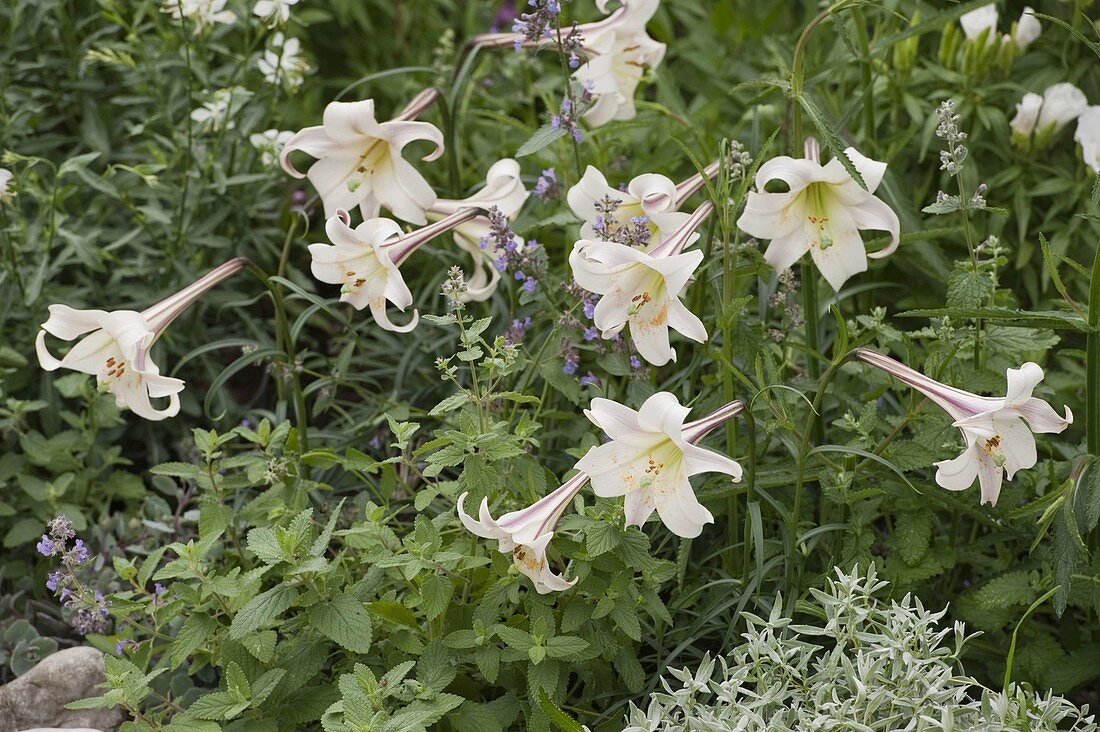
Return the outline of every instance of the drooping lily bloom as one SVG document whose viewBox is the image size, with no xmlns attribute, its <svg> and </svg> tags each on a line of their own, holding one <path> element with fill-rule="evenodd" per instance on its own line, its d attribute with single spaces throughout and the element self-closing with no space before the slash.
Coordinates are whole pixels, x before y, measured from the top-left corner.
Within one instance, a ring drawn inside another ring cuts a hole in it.
<svg viewBox="0 0 1100 732">
<path fill-rule="evenodd" d="M 309 177 L 322 200 L 326 217 L 335 216 L 338 209 L 349 210 L 359 206 L 363 219 L 376 218 L 384 206 L 397 218 L 417 224 L 426 224 L 424 211 L 436 201 L 436 193 L 419 172 L 401 156 L 403 148 L 413 140 L 426 140 L 435 144 L 435 150 L 422 160 L 434 161 L 444 153 L 442 131 L 429 123 L 413 121 L 437 96 L 433 89 L 416 97 L 399 116 L 389 122 L 377 122 L 374 101 L 370 99 L 354 103 L 332 102 L 324 110 L 323 125 L 304 128 L 286 142 L 280 157 L 284 170 L 296 178 Z M 290 163 L 290 154 L 300 150 L 317 159 L 305 175 Z"/>
<path fill-rule="evenodd" d="M 573 499 L 588 481 L 587 474 L 578 473 L 555 490 L 527 508 L 503 514 L 499 520 L 494 520 L 490 512 L 487 498 L 482 501 L 480 508 L 480 521 L 476 521 L 464 511 L 464 501 L 469 493 L 464 493 L 458 498 L 457 507 L 459 518 L 469 531 L 480 537 L 498 540 L 498 548 L 503 553 L 511 553 L 518 569 L 530 578 L 539 594 L 565 590 L 574 585 L 577 580 L 568 581 L 553 572 L 548 565 L 546 551 L 560 517 Z"/>
<path fill-rule="evenodd" d="M 567 193 L 567 201 L 573 213 L 582 220 L 580 235 L 582 239 L 594 240 L 609 237 L 600 235 L 611 233 L 621 227 L 630 227 L 633 221 L 648 224 L 648 243 L 651 247 L 660 244 L 663 238 L 684 224 L 689 214 L 677 211 L 680 205 L 704 185 L 704 175 L 697 174 L 678 185 L 665 176 L 658 174 L 645 174 L 634 177 L 624 191 L 610 186 L 602 173 L 593 166 L 588 166 L 583 176 Z M 712 163 L 704 172 L 708 179 L 718 172 L 718 163 Z M 602 209 L 606 200 L 618 203 L 611 215 Z"/>
<path fill-rule="evenodd" d="M 694 443 L 745 408 L 740 401 L 731 402 L 703 419 L 684 424 L 690 409 L 681 405 L 672 393 L 658 392 L 647 399 L 638 412 L 609 399 L 597 398 L 585 412 L 587 417 L 607 434 L 611 441 L 593 448 L 576 464 L 576 468 L 590 475 L 594 492 L 601 497 L 624 496 L 627 524 L 641 526 L 655 509 L 663 523 L 678 536 L 692 538 L 700 534 L 704 524 L 713 522 L 713 516 L 696 498 L 689 481 L 690 476 L 706 472 L 720 472 L 731 476 L 735 482 L 741 480 L 742 470 L 738 463 L 727 456 L 699 447 Z"/>
<path fill-rule="evenodd" d="M 170 323 L 205 293 L 244 267 L 249 262 L 241 257 L 224 263 L 179 292 L 141 312 L 126 310 L 79 310 L 60 304 L 49 305 L 50 315 L 36 338 L 36 351 L 42 368 L 49 371 L 65 368 L 95 376 L 100 389 L 114 394 L 118 407 L 127 408 L 145 419 L 160 420 L 177 414 L 180 407 L 179 394 L 186 386 L 182 380 L 162 375 L 148 352 Z M 61 360 L 51 354 L 45 343 L 47 333 L 67 341 L 79 340 Z M 154 408 L 151 398 L 168 398 L 168 404 L 162 409 Z"/>
<path fill-rule="evenodd" d="M 707 340 L 707 331 L 701 320 L 683 305 L 679 297 L 703 259 L 702 251 L 682 252 L 697 228 L 713 212 L 713 205 L 706 201 L 683 224 L 657 246 L 647 251 L 615 242 L 582 240 L 576 242 L 569 258 L 574 279 L 584 289 L 602 296 L 594 311 L 593 322 L 604 338 L 611 338 L 629 324 L 631 338 L 639 354 L 652 364 L 659 366 L 676 359 L 676 353 L 669 343 L 669 327 L 698 342 Z"/>
<path fill-rule="evenodd" d="M 806 146 L 806 159 L 781 156 L 764 163 L 757 172 L 754 192 L 750 192 L 743 213 L 736 224 L 751 236 L 771 240 L 764 257 L 777 272 L 785 271 L 809 251 L 818 268 L 834 290 L 839 290 L 848 278 L 867 269 L 867 258 L 882 258 L 893 252 L 899 244 L 900 224 L 898 217 L 886 203 L 873 195 L 883 178 L 887 165 L 867 158 L 853 148 L 846 149 L 846 154 L 867 185 L 865 190 L 849 174 L 841 162 L 835 158 L 822 167 L 816 142 L 811 137 Z M 869 255 L 859 233 L 863 229 L 889 231 L 890 243 L 884 248 Z M 776 180 L 786 182 L 789 192 L 768 193 L 764 187 Z"/>
<path fill-rule="evenodd" d="M 997 37 L 998 11 L 995 3 L 991 3 L 959 16 L 959 21 L 968 40 L 975 41 L 982 39 L 988 44 Z"/>
<path fill-rule="evenodd" d="M 583 39 L 583 52 L 588 60 L 574 72 L 574 78 L 596 95 L 595 103 L 584 114 L 585 120 L 595 127 L 613 120 L 627 120 L 635 117 L 634 93 L 646 70 L 656 68 L 664 57 L 666 45 L 655 41 L 646 34 L 645 26 L 657 11 L 661 0 L 624 0 L 619 8 L 600 21 L 579 25 L 578 29 Z M 526 47 L 540 47 L 556 42 L 556 38 L 527 39 L 521 32 L 482 34 L 471 39 L 471 43 L 483 47 L 514 46 L 517 42 Z M 609 0 L 596 0 L 601 12 L 608 12 Z"/>
<path fill-rule="evenodd" d="M 1087 99 L 1082 91 L 1070 83 L 1058 83 L 1047 88 L 1042 95 L 1032 92 L 1027 92 L 1016 106 L 1016 114 L 1010 123 L 1012 143 L 1024 149 L 1044 149 L 1057 133 L 1068 124 L 1082 115 L 1088 107 Z"/>
<path fill-rule="evenodd" d="M 486 210 L 496 206 L 507 219 L 514 219 L 530 195 L 521 179 L 519 163 L 513 159 L 503 159 L 491 166 L 486 176 L 486 185 L 476 193 L 463 200 L 438 199 L 426 211 L 427 219 L 436 221 L 471 206 Z M 468 221 L 454 227 L 453 232 L 455 243 L 470 254 L 473 260 L 473 273 L 467 280 L 467 290 L 459 296 L 463 301 L 483 301 L 488 299 L 496 289 L 501 275 L 493 264 L 500 255 L 491 243 L 485 243 L 490 232 L 490 221 L 482 214 Z M 517 246 L 523 246 L 522 239 L 516 238 Z"/>
<path fill-rule="evenodd" d="M 343 285 L 340 300 L 349 303 L 358 310 L 368 307 L 377 324 L 384 329 L 397 332 L 408 332 L 416 326 L 419 316 L 416 310 L 407 325 L 398 326 L 390 321 L 386 308 L 387 300 L 403 311 L 412 304 L 412 295 L 399 271 L 400 264 L 420 246 L 436 236 L 476 217 L 480 211 L 475 208 L 466 208 L 446 218 L 406 235 L 396 221 L 383 218 L 368 219 L 353 229 L 350 225 L 350 214 L 341 208 L 326 222 L 326 232 L 332 244 L 315 243 L 308 246 L 312 259 L 311 272 L 321 282 Z"/>
<path fill-rule="evenodd" d="M 941 487 L 955 491 L 968 489 L 977 477 L 980 485 L 982 503 L 996 504 L 1005 471 L 1010 481 L 1017 471 L 1033 467 L 1038 460 L 1033 433 L 1061 433 L 1073 420 L 1072 412 L 1065 406 L 1065 417 L 1059 415 L 1047 402 L 1032 396 L 1033 389 L 1044 377 L 1043 369 L 1029 361 L 1017 369 L 1007 369 L 1007 396 L 1000 398 L 979 396 L 941 383 L 882 354 L 866 349 L 857 349 L 856 356 L 861 360 L 882 370 L 916 389 L 948 413 L 962 433 L 966 446 L 962 454 L 956 458 L 935 463 L 938 468 L 936 480 Z"/>
<path fill-rule="evenodd" d="M 1025 6 L 1018 21 L 1014 25 L 1009 36 L 1021 52 L 1025 50 L 1042 34 L 1042 27 L 1040 21 L 1034 16 L 1035 10 L 1030 6 Z"/>
</svg>

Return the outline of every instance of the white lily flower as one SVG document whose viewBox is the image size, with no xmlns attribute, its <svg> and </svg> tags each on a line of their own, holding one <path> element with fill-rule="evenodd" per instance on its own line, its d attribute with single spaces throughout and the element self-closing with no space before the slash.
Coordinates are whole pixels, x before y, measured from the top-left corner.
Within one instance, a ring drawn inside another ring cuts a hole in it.
<svg viewBox="0 0 1100 732">
<path fill-rule="evenodd" d="M 1084 162 L 1095 173 L 1100 173 L 1100 106 L 1089 106 L 1078 118 L 1074 139 L 1081 145 Z"/>
<path fill-rule="evenodd" d="M 10 170 L 0 168 L 0 202 L 6 202 L 11 200 L 14 195 L 11 185 L 13 174 Z"/>
<path fill-rule="evenodd" d="M 583 221 L 579 235 L 583 239 L 594 240 L 621 227 L 630 225 L 632 221 L 645 219 L 649 229 L 649 246 L 656 246 L 668 235 L 684 224 L 690 215 L 677 211 L 683 202 L 703 186 L 705 178 L 699 173 L 678 185 L 665 176 L 658 174 L 645 174 L 634 177 L 624 190 L 611 187 L 602 173 L 593 166 L 588 166 L 583 176 L 567 193 L 567 201 L 573 213 Z M 608 221 L 606 212 L 602 209 L 604 200 L 617 202 L 612 221 Z M 714 163 L 704 171 L 708 179 L 718 172 L 718 164 Z"/>
<path fill-rule="evenodd" d="M 669 343 L 669 327 L 698 342 L 706 342 L 707 332 L 701 320 L 683 305 L 679 296 L 704 258 L 700 250 L 682 253 L 695 231 L 714 209 L 708 201 L 689 216 L 685 223 L 656 247 L 647 251 L 615 242 L 580 240 L 576 242 L 569 258 L 574 279 L 584 289 L 602 296 L 593 313 L 593 322 L 604 338 L 611 338 L 629 324 L 631 338 L 639 354 L 653 365 L 659 366 L 676 359 L 676 353 Z"/>
<path fill-rule="evenodd" d="M 511 158 L 498 161 L 487 171 L 485 187 L 463 200 L 437 199 L 426 211 L 427 220 L 436 221 L 472 205 L 485 211 L 495 206 L 509 221 L 516 217 L 530 194 L 522 182 L 519 163 Z M 500 278 L 500 273 L 494 263 L 500 255 L 491 244 L 483 244 L 490 232 L 490 222 L 486 216 L 480 215 L 453 228 L 454 242 L 472 256 L 474 272 L 467 280 L 467 290 L 460 295 L 462 301 L 483 301 L 488 299 L 496 289 Z M 516 237 L 517 247 L 523 247 L 523 240 Z"/>
<path fill-rule="evenodd" d="M 48 372 L 64 368 L 96 376 L 100 389 L 114 394 L 118 407 L 128 408 L 139 416 L 152 420 L 160 420 L 177 414 L 180 408 L 179 395 L 185 385 L 182 380 L 161 375 L 149 352 L 156 340 L 173 320 L 210 289 L 236 273 L 248 263 L 246 259 L 238 258 L 224 263 L 184 289 L 142 312 L 130 311 L 77 310 L 66 305 L 56 304 L 49 306 L 50 317 L 42 325 L 35 344 L 40 366 Z M 83 337 L 61 360 L 50 354 L 45 342 L 47 333 L 67 341 Z M 153 406 L 150 398 L 168 398 L 168 404 L 161 410 Z"/>
<path fill-rule="evenodd" d="M 364 219 L 375 218 L 383 206 L 398 218 L 417 224 L 426 223 L 424 211 L 436 201 L 436 193 L 419 172 L 401 156 L 402 149 L 413 140 L 427 140 L 435 144 L 435 150 L 422 159 L 431 162 L 443 154 L 443 136 L 441 131 L 430 123 L 412 121 L 434 98 L 434 93 L 420 94 L 395 120 L 379 123 L 376 119 L 374 101 L 370 99 L 354 103 L 332 102 L 325 109 L 322 126 L 308 127 L 298 132 L 283 148 L 280 160 L 285 171 L 296 178 L 309 177 L 322 200 L 326 217 L 333 217 L 338 210 L 348 210 L 358 206 Z M 289 162 L 290 154 L 298 149 L 318 159 L 303 175 Z"/>
<path fill-rule="evenodd" d="M 253 8 L 253 14 L 259 17 L 270 27 L 287 23 L 289 20 L 292 6 L 297 4 L 300 0 L 257 0 Z"/>
<path fill-rule="evenodd" d="M 850 277 L 867 269 L 867 258 L 882 258 L 892 253 L 899 244 L 900 224 L 897 214 L 884 202 L 873 195 L 881 182 L 887 165 L 867 158 L 853 148 L 845 149 L 846 154 L 867 185 L 865 190 L 852 178 L 839 160 L 835 158 L 823 167 L 819 162 L 816 141 L 809 139 L 806 146 L 806 158 L 776 157 L 763 164 L 757 172 L 754 191 L 749 193 L 744 211 L 736 224 L 751 236 L 771 240 L 763 257 L 778 273 L 787 270 L 809 250 L 816 265 L 833 289 L 838 291 Z M 868 254 L 859 232 L 865 229 L 888 231 L 891 241 L 884 249 Z M 789 187 L 788 193 L 768 193 L 764 187 L 774 180 L 784 181 Z"/>
<path fill-rule="evenodd" d="M 579 473 L 555 490 L 527 508 L 502 515 L 499 520 L 494 520 L 490 512 L 487 498 L 482 501 L 479 512 L 480 522 L 465 513 L 464 502 L 469 493 L 462 493 L 457 502 L 458 517 L 472 534 L 485 538 L 498 540 L 499 552 L 512 554 L 514 563 L 520 571 L 531 579 L 537 592 L 541 594 L 569 589 L 578 579 L 568 581 L 553 572 L 548 565 L 546 550 L 561 515 L 588 481 L 587 474 Z"/>
<path fill-rule="evenodd" d="M 1043 369 L 1029 361 L 1017 369 L 1007 369 L 1007 394 L 1002 398 L 979 396 L 941 383 L 882 354 L 866 349 L 858 349 L 856 354 L 859 359 L 884 371 L 919 391 L 945 411 L 961 431 L 966 444 L 963 453 L 956 458 L 937 462 L 936 482 L 945 489 L 959 491 L 969 488 L 977 477 L 980 485 L 981 502 L 996 505 L 1005 471 L 1010 481 L 1017 471 L 1033 467 L 1038 460 L 1033 433 L 1061 433 L 1074 419 L 1067 405 L 1063 418 L 1047 402 L 1032 396 L 1033 389 L 1044 377 Z"/>
<path fill-rule="evenodd" d="M 377 324 L 384 329 L 396 332 L 408 332 L 417 325 L 419 317 L 416 309 L 407 325 L 399 326 L 391 323 L 385 304 L 390 301 L 402 312 L 412 304 L 412 295 L 399 270 L 400 264 L 419 247 L 434 237 L 477 216 L 479 212 L 476 208 L 467 208 L 451 216 L 406 235 L 396 221 L 383 218 L 368 219 L 353 229 L 350 225 L 350 214 L 341 208 L 326 222 L 326 232 L 332 244 L 318 243 L 310 244 L 308 248 L 312 257 L 311 272 L 321 282 L 343 285 L 340 300 L 349 303 L 358 311 L 368 307 Z"/>
<path fill-rule="evenodd" d="M 301 41 L 296 38 L 287 39 L 280 31 L 274 35 L 269 46 L 257 62 L 257 67 L 269 84 L 276 84 L 284 82 L 293 88 L 298 86 L 302 83 L 304 74 L 309 68 L 309 64 L 301 55 Z"/>
<path fill-rule="evenodd" d="M 638 412 L 609 399 L 595 398 L 584 414 L 612 440 L 590 449 L 575 467 L 591 476 L 593 491 L 600 497 L 623 496 L 627 524 L 641 526 L 655 509 L 663 523 L 678 536 L 692 538 L 700 534 L 704 524 L 713 522 L 713 516 L 696 498 L 689 481 L 690 476 L 706 472 L 723 472 L 739 482 L 742 474 L 741 466 L 729 457 L 697 446 L 696 441 L 745 408 L 740 401 L 731 402 L 705 418 L 688 424 L 683 423 L 691 409 L 681 405 L 672 393 L 658 392 L 647 399 Z"/>
<path fill-rule="evenodd" d="M 579 25 L 578 29 L 583 39 L 583 51 L 588 60 L 573 73 L 576 79 L 597 97 L 594 104 L 584 114 L 585 120 L 595 127 L 613 120 L 627 120 L 635 117 L 634 93 L 646 70 L 656 68 L 664 57 L 666 45 L 655 41 L 646 34 L 645 26 L 657 11 L 661 0 L 623 0 L 619 8 L 600 21 Z M 537 47 L 554 42 L 550 37 L 529 42 L 521 32 L 483 34 L 472 38 L 471 43 L 481 47 L 512 46 L 517 43 Z M 609 0 L 596 0 L 600 12 L 608 12 Z"/>
<path fill-rule="evenodd" d="M 169 13 L 174 20 L 185 18 L 195 21 L 196 33 L 206 26 L 216 24 L 233 24 L 236 20 L 236 15 L 231 11 L 225 9 L 228 0 L 163 0 L 162 12 Z"/>
<path fill-rule="evenodd" d="M 1010 124 L 1012 138 L 1015 143 L 1019 144 L 1028 142 L 1038 123 L 1039 117 L 1043 104 L 1043 97 L 1037 93 L 1027 92 L 1016 106 L 1016 113 Z"/>
<path fill-rule="evenodd" d="M 991 4 L 980 7 L 961 16 L 959 20 L 967 40 L 976 41 L 984 35 L 986 43 L 993 39 L 997 32 L 998 14 L 996 4 Z"/>
<path fill-rule="evenodd" d="M 658 10 L 660 0 L 624 0 L 622 6 L 605 20 L 590 25 L 587 30 L 582 29 L 585 53 L 589 59 L 572 75 L 596 97 L 595 102 L 582 116 L 592 126 L 600 126 L 614 120 L 627 120 L 635 118 L 634 94 L 647 69 L 654 69 L 659 65 L 666 51 L 666 45 L 650 38 L 644 27 Z M 607 9 L 607 0 L 598 0 L 597 4 L 604 13 Z"/>
<path fill-rule="evenodd" d="M 1019 50 L 1024 51 L 1041 35 L 1042 29 L 1040 21 L 1035 17 L 1033 8 L 1026 5 L 1019 19 L 1012 30 L 1011 37 Z"/>
</svg>

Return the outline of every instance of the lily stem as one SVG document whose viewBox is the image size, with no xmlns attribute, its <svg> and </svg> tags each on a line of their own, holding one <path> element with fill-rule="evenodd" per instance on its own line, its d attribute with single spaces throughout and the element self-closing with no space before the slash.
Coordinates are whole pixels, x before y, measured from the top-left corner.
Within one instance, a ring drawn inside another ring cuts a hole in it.
<svg viewBox="0 0 1100 732">
<path fill-rule="evenodd" d="M 1100 456 L 1100 246 L 1098 246 L 1094 259 L 1090 284 L 1090 291 L 1088 307 L 1088 330 L 1086 346 L 1086 417 L 1085 422 L 1087 451 L 1093 455 Z"/>
<path fill-rule="evenodd" d="M 817 276 L 813 262 L 802 261 L 801 267 L 803 302 L 803 314 L 805 321 L 807 356 L 807 368 L 809 377 L 816 382 L 821 377 L 818 306 L 817 287 Z M 824 418 L 819 412 L 813 416 L 812 430 L 814 441 L 821 441 L 824 436 Z"/>
</svg>

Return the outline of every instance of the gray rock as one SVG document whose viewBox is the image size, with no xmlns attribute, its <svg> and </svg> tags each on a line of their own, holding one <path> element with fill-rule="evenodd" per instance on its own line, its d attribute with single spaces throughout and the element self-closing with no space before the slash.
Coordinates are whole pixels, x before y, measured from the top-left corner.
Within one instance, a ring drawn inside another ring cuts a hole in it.
<svg viewBox="0 0 1100 732">
<path fill-rule="evenodd" d="M 99 695 L 104 691 L 96 687 L 105 680 L 103 669 L 103 654 L 97 649 L 85 646 L 62 650 L 48 656 L 27 673 L 0 688 L 0 732 L 14 732 L 35 728 L 90 729 L 94 732 L 116 732 L 123 719 L 123 713 L 117 709 L 66 710 L 65 704 L 78 699 Z"/>
</svg>

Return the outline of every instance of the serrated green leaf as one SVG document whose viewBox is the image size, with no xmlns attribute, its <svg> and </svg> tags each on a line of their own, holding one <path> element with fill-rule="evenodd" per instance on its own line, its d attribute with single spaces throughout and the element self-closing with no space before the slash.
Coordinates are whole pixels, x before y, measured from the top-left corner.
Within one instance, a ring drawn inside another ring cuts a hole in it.
<svg viewBox="0 0 1100 732">
<path fill-rule="evenodd" d="M 307 615 L 311 625 L 325 636 L 347 649 L 355 653 L 365 654 L 369 651 L 373 635 L 373 625 L 370 615 L 359 600 L 340 592 L 327 601 L 323 600 L 307 609 Z"/>
</svg>

